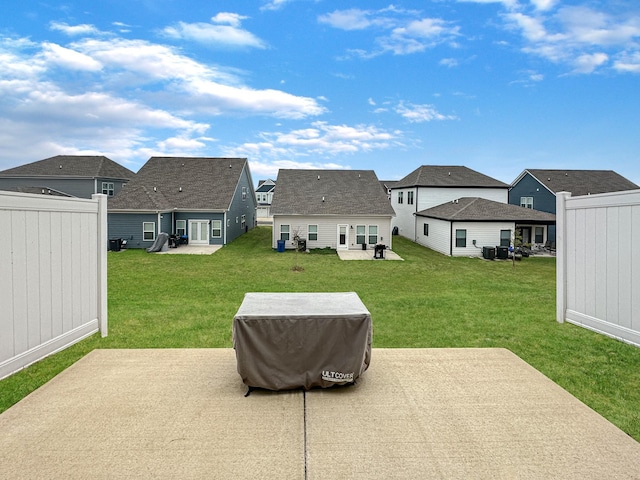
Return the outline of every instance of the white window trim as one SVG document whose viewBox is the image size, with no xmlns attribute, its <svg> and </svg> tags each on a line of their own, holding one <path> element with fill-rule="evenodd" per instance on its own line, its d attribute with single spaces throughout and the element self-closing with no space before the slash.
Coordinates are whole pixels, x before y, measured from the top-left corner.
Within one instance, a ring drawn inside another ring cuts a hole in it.
<svg viewBox="0 0 640 480">
<path fill-rule="evenodd" d="M 318 225 L 316 224 L 309 224 L 307 227 L 307 232 L 308 240 L 311 241 L 317 241 L 318 239 Z M 310 238 L 312 234 L 316 236 L 315 240 Z M 311 227 L 315 227 L 315 232 L 311 232 Z"/>
<path fill-rule="evenodd" d="M 222 236 L 222 220 L 211 220 L 211 237 L 214 238 L 221 238 Z M 214 234 L 214 230 L 219 230 L 219 234 L 217 235 Z M 218 227 L 215 226 L 217 223 Z"/>
<path fill-rule="evenodd" d="M 156 226 L 155 222 L 143 222 L 143 241 L 151 241 L 151 242 L 155 241 L 156 237 Z M 145 233 L 149 233 L 150 231 L 152 234 L 152 238 L 150 239 L 146 239 L 145 237 Z M 153 227 L 152 230 L 148 230 L 145 228 L 147 225 L 151 225 Z"/>
</svg>

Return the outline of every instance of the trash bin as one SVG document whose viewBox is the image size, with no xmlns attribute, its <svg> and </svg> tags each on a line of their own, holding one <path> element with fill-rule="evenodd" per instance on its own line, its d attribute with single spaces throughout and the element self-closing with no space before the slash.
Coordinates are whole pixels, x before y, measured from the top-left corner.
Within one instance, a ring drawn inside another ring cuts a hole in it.
<svg viewBox="0 0 640 480">
<path fill-rule="evenodd" d="M 302 251 L 305 252 L 307 248 L 306 239 L 298 239 L 297 247 L 298 251 Z"/>
<path fill-rule="evenodd" d="M 120 251 L 121 239 L 110 239 L 109 242 L 109 249 L 112 251 L 116 252 Z"/>
<path fill-rule="evenodd" d="M 367 245 L 368 244 L 364 243 L 362 245 L 362 250 L 367 250 Z"/>
<path fill-rule="evenodd" d="M 277 243 L 277 252 L 284 252 L 285 250 L 285 241 L 283 240 L 278 240 Z"/>
</svg>

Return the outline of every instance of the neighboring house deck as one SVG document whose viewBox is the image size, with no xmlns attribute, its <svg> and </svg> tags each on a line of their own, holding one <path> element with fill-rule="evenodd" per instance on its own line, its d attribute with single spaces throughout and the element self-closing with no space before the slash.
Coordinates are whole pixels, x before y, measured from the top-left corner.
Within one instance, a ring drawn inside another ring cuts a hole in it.
<svg viewBox="0 0 640 480">
<path fill-rule="evenodd" d="M 416 213 L 418 228 L 416 242 L 446 255 L 453 256 L 482 256 L 482 247 L 510 246 L 513 242 L 516 229 L 522 234 L 522 243 L 543 245 L 548 227 L 555 224 L 555 215 L 476 197 L 467 197 L 454 200 Z"/>
<path fill-rule="evenodd" d="M 110 159 L 104 156 L 91 156 L 59 155 L 53 157 L 5 170 L 0 172 L 0 190 L 24 191 L 36 191 L 40 193 L 58 192 L 59 194 L 82 198 L 90 198 L 94 194 L 105 194 L 111 197 L 117 194 L 125 184 L 135 177 L 135 173 Z"/>
<path fill-rule="evenodd" d="M 509 192 L 509 203 L 511 204 L 554 214 L 556 213 L 556 193 L 563 191 L 571 192 L 573 196 L 589 195 L 639 189 L 640 187 L 614 171 L 608 170 L 571 170 L 549 169 L 525 169 L 512 183 Z M 555 226 L 549 229 L 549 241 L 555 241 Z"/>
<path fill-rule="evenodd" d="M 392 243 L 391 222 L 394 212 L 373 170 L 306 170 L 280 169 L 277 180 L 278 187 L 274 196 L 271 209 L 274 219 L 272 247 L 276 249 L 278 240 L 285 240 L 285 248 L 295 248 L 294 236 L 298 236 L 306 240 L 308 249 L 320 248 L 353 249 L 371 248 L 377 244 L 383 244 L 390 248 Z"/>
<path fill-rule="evenodd" d="M 190 245 L 225 245 L 256 225 L 256 200 L 247 158 L 155 157 L 151 157 L 136 175 L 135 179 L 109 202 L 108 227 L 110 239 L 121 238 L 127 240 L 128 248 L 147 248 L 151 246 L 160 232 L 177 235 L 188 239 Z"/>
<path fill-rule="evenodd" d="M 479 197 L 498 202 L 507 203 L 508 199 L 508 185 L 483 174 L 463 166 L 423 165 L 412 172 L 391 186 L 391 204 L 396 214 L 393 224 L 397 229 L 399 234 L 416 242 L 420 233 L 415 214 L 420 211 L 464 197 Z"/>
</svg>

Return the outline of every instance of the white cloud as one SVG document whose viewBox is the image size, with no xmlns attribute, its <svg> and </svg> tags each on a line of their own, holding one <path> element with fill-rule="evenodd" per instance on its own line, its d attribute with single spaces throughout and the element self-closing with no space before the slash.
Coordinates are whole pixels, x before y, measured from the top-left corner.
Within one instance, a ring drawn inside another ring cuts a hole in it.
<svg viewBox="0 0 640 480">
<path fill-rule="evenodd" d="M 640 73 L 640 51 L 630 53 L 626 52 L 622 53 L 615 61 L 613 66 L 616 70 L 621 72 L 636 73 Z"/>
<path fill-rule="evenodd" d="M 282 8 L 288 3 L 293 0 L 271 0 L 264 5 L 259 9 L 264 10 L 278 10 Z"/>
<path fill-rule="evenodd" d="M 585 6 L 568 6 L 552 11 L 555 3 L 550 1 L 538 0 L 535 4 L 539 11 L 531 15 L 521 12 L 511 12 L 504 15 L 508 28 L 520 32 L 524 41 L 523 51 L 545 58 L 553 62 L 566 65 L 572 68 L 573 73 L 589 74 L 607 66 L 609 57 L 625 52 L 637 52 L 640 48 L 638 41 L 640 37 L 640 17 L 634 16 L 617 17 Z"/>
<path fill-rule="evenodd" d="M 433 105 L 425 104 L 415 104 L 400 102 L 395 108 L 396 113 L 400 114 L 404 118 L 413 123 L 418 123 L 432 121 L 453 120 L 457 118 L 457 117 L 449 115 L 444 115 L 438 112 Z"/>
<path fill-rule="evenodd" d="M 247 19 L 248 17 L 240 15 L 236 13 L 224 12 L 220 12 L 210 19 L 213 23 L 217 23 L 228 24 L 234 27 L 240 27 L 241 21 Z"/>
<path fill-rule="evenodd" d="M 490 4 L 500 4 L 509 9 L 516 8 L 518 5 L 518 0 L 456 0 L 460 3 L 467 3 Z"/>
<path fill-rule="evenodd" d="M 95 26 L 89 24 L 69 25 L 63 22 L 50 22 L 50 29 L 53 30 L 59 31 L 69 36 L 88 35 L 98 34 L 101 33 Z"/>
<path fill-rule="evenodd" d="M 574 73 L 592 73 L 598 67 L 606 63 L 609 58 L 607 54 L 601 53 L 595 53 L 593 54 L 585 54 L 581 55 L 574 60 Z"/>
<path fill-rule="evenodd" d="M 56 44 L 45 42 L 42 46 L 43 51 L 42 54 L 46 63 L 57 65 L 70 70 L 87 71 L 99 71 L 102 67 L 101 63 L 95 60 L 89 56 L 68 48 L 63 47 Z"/>
<path fill-rule="evenodd" d="M 229 47 L 247 47 L 264 49 L 266 47 L 263 41 L 251 33 L 239 27 L 240 21 L 246 17 L 230 13 L 221 13 L 211 19 L 216 24 L 208 23 L 191 23 L 179 22 L 175 25 L 164 28 L 162 33 L 171 38 L 193 41 L 212 47 L 220 46 Z"/>
<path fill-rule="evenodd" d="M 387 53 L 392 53 L 396 55 L 404 55 L 420 52 L 432 47 L 443 43 L 452 42 L 454 38 L 460 35 L 460 28 L 440 18 L 427 18 L 421 17 L 418 11 L 397 8 L 393 6 L 378 10 L 367 10 L 357 9 L 337 10 L 331 13 L 319 16 L 318 21 L 339 29 L 349 31 L 371 29 L 383 33 L 375 39 L 376 46 L 370 51 L 359 49 L 348 49 L 349 56 L 356 56 L 364 58 L 372 58 Z"/>
<path fill-rule="evenodd" d="M 439 61 L 439 64 L 450 68 L 455 67 L 459 65 L 459 63 L 456 59 L 452 58 L 444 58 Z"/>
<path fill-rule="evenodd" d="M 323 121 L 312 122 L 308 128 L 296 129 L 286 132 L 261 132 L 260 141 L 246 143 L 233 149 L 234 153 L 243 152 L 249 153 L 253 156 L 273 158 L 297 158 L 311 155 L 330 156 L 340 154 L 350 154 L 390 148 L 401 145 L 402 131 L 386 131 L 372 125 L 332 125 Z"/>
<path fill-rule="evenodd" d="M 553 8 L 558 2 L 558 0 L 530 0 L 532 5 L 538 10 L 549 10 Z"/>
</svg>

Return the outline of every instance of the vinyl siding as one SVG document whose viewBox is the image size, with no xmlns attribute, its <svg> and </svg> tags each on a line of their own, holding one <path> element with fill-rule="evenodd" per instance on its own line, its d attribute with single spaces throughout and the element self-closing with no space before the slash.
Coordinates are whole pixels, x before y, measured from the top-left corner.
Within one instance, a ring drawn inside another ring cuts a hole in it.
<svg viewBox="0 0 640 480">
<path fill-rule="evenodd" d="M 512 233 L 516 225 L 512 222 L 453 222 L 452 231 L 453 232 L 451 241 L 452 249 L 452 256 L 482 256 L 482 247 L 487 246 L 494 247 L 500 245 L 500 230 L 510 230 Z M 455 231 L 458 229 L 466 229 L 467 233 L 466 238 L 466 248 L 461 248 L 455 247 Z M 476 240 L 476 246 L 473 245 L 473 240 Z"/>
<path fill-rule="evenodd" d="M 255 227 L 257 223 L 255 195 L 254 188 L 249 179 L 246 168 L 244 168 L 235 191 L 229 211 L 228 216 L 230 220 L 227 232 L 227 243 L 232 241 L 249 230 Z M 242 215 L 245 215 L 246 223 L 246 229 L 242 229 L 241 222 Z M 242 200 L 242 189 L 244 186 L 246 190 L 246 198 Z"/>
<path fill-rule="evenodd" d="M 277 241 L 280 237 L 280 225 L 290 225 L 290 240 L 285 244 L 285 248 L 290 249 L 295 248 L 292 239 L 295 231 L 298 230 L 301 238 L 307 239 L 307 249 L 324 248 L 337 248 L 337 242 L 338 236 L 337 225 L 349 225 L 348 232 L 348 249 L 362 249 L 361 245 L 356 243 L 356 225 L 378 225 L 378 241 L 391 248 L 392 237 L 391 232 L 391 217 L 344 217 L 322 216 L 285 216 L 275 215 L 274 220 L 272 242 L 272 248 L 277 248 Z M 318 225 L 318 241 L 308 241 L 308 225 Z M 366 233 L 368 241 L 368 227 Z"/>
<path fill-rule="evenodd" d="M 143 222 L 153 222 L 156 226 L 156 237 L 159 232 L 157 222 L 158 218 L 157 214 L 125 213 L 108 213 L 108 239 L 114 239 L 121 238 L 127 240 L 127 248 L 148 248 L 152 246 L 153 241 L 143 241 Z M 164 215 L 170 217 L 170 213 Z"/>
<path fill-rule="evenodd" d="M 508 203 L 509 197 L 508 189 L 504 188 L 435 188 L 422 187 L 414 188 L 396 189 L 392 190 L 391 201 L 392 206 L 396 212 L 396 216 L 393 221 L 393 225 L 398 227 L 400 235 L 413 240 L 417 241 L 417 235 L 420 234 L 421 225 L 416 226 L 414 213 L 420 211 L 457 199 L 465 197 L 477 197 L 504 203 Z M 414 205 L 407 205 L 407 191 L 414 191 Z M 398 192 L 403 191 L 403 204 L 398 204 Z"/>
<path fill-rule="evenodd" d="M 431 218 L 421 217 L 417 217 L 418 227 L 418 234 L 415 242 L 445 255 L 450 255 L 450 222 Z M 429 236 L 424 236 L 424 225 L 426 222 L 429 226 Z"/>
</svg>

